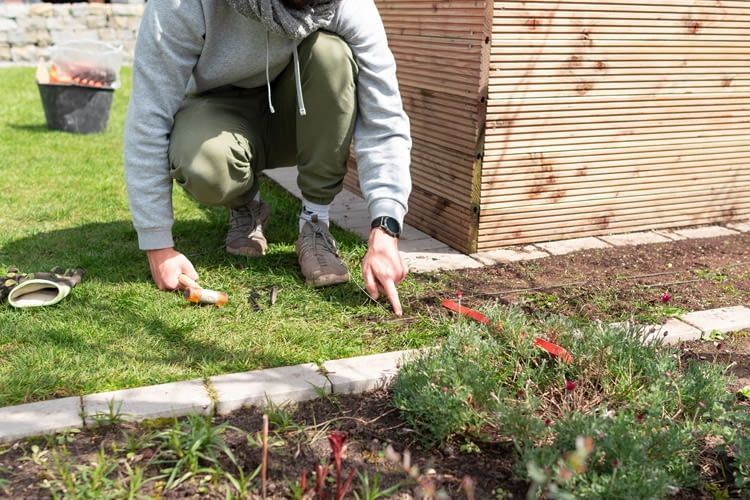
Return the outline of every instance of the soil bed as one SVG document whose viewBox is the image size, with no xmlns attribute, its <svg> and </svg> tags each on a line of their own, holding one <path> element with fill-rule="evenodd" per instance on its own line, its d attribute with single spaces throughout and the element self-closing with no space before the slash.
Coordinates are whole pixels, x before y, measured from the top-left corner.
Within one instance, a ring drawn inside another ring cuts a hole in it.
<svg viewBox="0 0 750 500">
<path fill-rule="evenodd" d="M 660 323 L 668 317 L 685 312 L 741 305 L 750 305 L 750 233 L 718 238 L 694 239 L 653 244 L 578 251 L 570 254 L 418 277 L 425 280 L 439 280 L 445 286 L 438 291 L 411 302 L 412 313 L 447 314 L 438 311 L 440 300 L 452 297 L 461 290 L 463 305 L 479 308 L 496 303 L 521 305 L 529 313 L 558 314 L 574 318 L 612 322 L 632 319 L 641 323 Z"/>
<path fill-rule="evenodd" d="M 477 443 L 477 448 L 468 453 L 455 443 L 431 450 L 422 448 L 390 403 L 390 395 L 385 389 L 362 395 L 332 396 L 300 404 L 292 410 L 279 409 L 283 424 L 271 425 L 272 436 L 269 440 L 268 499 L 292 498 L 291 489 L 303 471 L 313 472 L 316 464 L 331 462 L 331 452 L 326 436 L 333 431 L 345 431 L 348 436 L 343 468 L 347 473 L 353 469 L 372 478 L 377 472 L 381 477 L 381 490 L 400 482 L 404 486 L 386 498 L 413 499 L 416 481 L 411 480 L 397 464 L 386 459 L 382 450 L 390 443 L 398 452 L 409 450 L 421 476 L 453 498 L 466 498 L 462 485 L 465 477 L 470 477 L 475 487 L 476 498 L 525 498 L 528 484 L 513 477 L 513 449 L 509 442 Z M 34 444 L 49 449 L 64 443 L 66 449 L 65 458 L 71 465 L 93 463 L 99 450 L 122 449 L 126 440 L 123 435 L 140 436 L 154 431 L 154 425 L 165 425 L 157 422 L 149 424 L 123 423 L 119 426 L 106 426 L 83 430 L 68 439 L 61 435 L 54 438 L 38 438 L 17 443 L 0 455 L 0 477 L 10 480 L 3 494 L 10 498 L 49 498 L 50 490 L 44 484 L 52 460 L 49 455 L 40 464 L 32 460 Z M 684 357 L 733 363 L 731 373 L 739 379 L 728 389 L 734 392 L 750 382 L 746 353 L 750 337 L 741 334 L 716 342 L 694 342 L 683 345 Z M 261 447 L 248 443 L 247 433 L 257 437 L 262 426 L 262 412 L 256 408 L 247 408 L 213 420 L 217 425 L 225 422 L 243 431 L 228 430 L 223 436 L 245 472 L 251 472 L 261 464 Z M 228 487 L 226 481 L 219 485 L 209 483 L 201 484 L 192 478 L 174 490 L 162 491 L 163 483 L 149 482 L 139 492 L 144 495 L 168 498 L 224 498 Z M 131 467 L 144 466 L 147 478 L 158 474 L 158 466 L 149 463 L 155 450 L 146 446 L 126 460 L 119 460 L 117 470 L 124 475 L 124 462 Z M 711 498 L 707 493 L 680 491 L 680 498 Z M 729 484 L 717 467 L 715 480 L 717 484 Z M 236 469 L 228 460 L 221 460 L 225 470 L 231 472 Z M 354 486 L 359 484 L 355 477 Z"/>
</svg>

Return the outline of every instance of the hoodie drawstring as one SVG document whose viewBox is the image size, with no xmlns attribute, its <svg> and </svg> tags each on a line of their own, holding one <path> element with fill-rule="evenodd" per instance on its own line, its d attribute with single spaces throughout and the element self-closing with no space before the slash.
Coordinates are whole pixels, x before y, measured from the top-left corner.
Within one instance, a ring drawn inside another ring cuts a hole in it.
<svg viewBox="0 0 750 500">
<path fill-rule="evenodd" d="M 301 81 L 301 75 L 297 45 L 295 43 L 293 52 L 294 74 L 298 108 L 300 116 L 306 116 L 306 111 L 304 103 Z M 270 32 L 266 32 L 266 74 L 267 92 L 269 109 L 271 114 L 276 113 L 272 103 L 272 96 L 269 64 L 270 66 Z"/>
<path fill-rule="evenodd" d="M 266 41 L 266 72 L 267 92 L 269 108 L 271 114 L 275 114 L 275 110 L 272 103 L 271 87 L 270 78 L 269 66 L 270 62 L 270 32 L 267 32 Z"/>
<path fill-rule="evenodd" d="M 293 54 L 295 79 L 297 99 L 298 107 L 300 116 L 306 116 L 306 111 L 304 103 L 301 82 L 299 58 L 297 46 L 295 43 Z"/>
</svg>

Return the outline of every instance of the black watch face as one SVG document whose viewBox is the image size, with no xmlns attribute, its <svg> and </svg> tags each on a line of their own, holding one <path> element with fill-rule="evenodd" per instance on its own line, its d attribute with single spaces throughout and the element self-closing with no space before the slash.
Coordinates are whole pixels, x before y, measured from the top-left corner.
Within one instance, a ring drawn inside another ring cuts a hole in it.
<svg viewBox="0 0 750 500">
<path fill-rule="evenodd" d="M 384 221 L 386 227 L 388 231 L 395 235 L 399 235 L 401 230 L 400 225 L 396 219 L 388 217 L 386 217 Z"/>
</svg>

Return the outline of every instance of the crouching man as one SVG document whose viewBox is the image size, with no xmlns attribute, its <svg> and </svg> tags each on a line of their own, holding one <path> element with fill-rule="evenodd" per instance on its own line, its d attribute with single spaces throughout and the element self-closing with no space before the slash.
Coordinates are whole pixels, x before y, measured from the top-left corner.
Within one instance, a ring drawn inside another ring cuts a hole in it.
<svg viewBox="0 0 750 500">
<path fill-rule="evenodd" d="M 173 181 L 201 204 L 229 207 L 230 216 L 224 248 L 231 254 L 252 257 L 263 255 L 268 245 L 262 229 L 272 210 L 258 195 L 258 175 L 263 169 L 296 165 L 303 200 L 296 248 L 302 272 L 311 287 L 348 282 L 349 274 L 337 252 L 336 244 L 329 230 L 329 204 L 342 189 L 350 143 L 354 142 L 361 188 L 368 205 L 372 229 L 362 267 L 366 291 L 375 298 L 384 293 L 398 315 L 402 313 L 396 286 L 406 277 L 407 269 L 397 247 L 411 185 L 409 170 L 411 141 L 408 121 L 399 95 L 394 62 L 374 0 L 150 0 L 146 5 L 136 44 L 132 90 L 125 130 L 125 164 L 129 201 L 140 248 L 146 251 L 153 280 L 160 289 L 176 289 L 181 272 L 195 279 L 199 278 L 191 262 L 174 247 L 172 235 L 173 215 L 171 196 Z"/>
</svg>

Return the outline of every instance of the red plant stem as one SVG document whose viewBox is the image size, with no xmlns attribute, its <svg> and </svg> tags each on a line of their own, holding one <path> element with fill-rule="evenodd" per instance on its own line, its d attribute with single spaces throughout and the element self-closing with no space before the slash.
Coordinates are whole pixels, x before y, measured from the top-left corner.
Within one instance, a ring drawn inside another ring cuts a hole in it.
<svg viewBox="0 0 750 500">
<path fill-rule="evenodd" d="M 303 496 L 307 489 L 307 479 L 308 473 L 306 469 L 303 469 L 301 473 L 300 482 L 300 488 L 303 494 Z"/>
<path fill-rule="evenodd" d="M 336 494 L 335 496 L 336 500 L 343 500 L 346 494 L 350 487 L 354 477 L 355 471 L 352 467 L 346 480 L 342 485 L 337 479 Z"/>
<path fill-rule="evenodd" d="M 269 425 L 268 414 L 263 414 L 262 445 L 262 455 L 261 478 L 262 499 L 267 498 L 267 477 L 268 455 L 268 429 Z"/>
<path fill-rule="evenodd" d="M 320 500 L 325 500 L 327 497 L 325 489 L 325 480 L 328 475 L 329 466 L 323 466 L 319 464 L 316 467 L 316 480 L 315 493 L 316 497 Z"/>
</svg>

